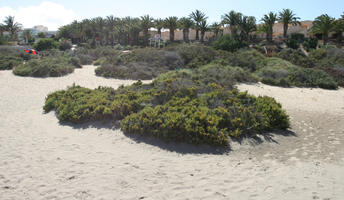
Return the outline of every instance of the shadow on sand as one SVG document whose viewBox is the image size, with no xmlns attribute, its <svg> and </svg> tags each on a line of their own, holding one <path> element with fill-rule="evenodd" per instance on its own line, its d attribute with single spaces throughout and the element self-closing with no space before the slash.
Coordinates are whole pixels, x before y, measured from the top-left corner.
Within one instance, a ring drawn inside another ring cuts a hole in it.
<svg viewBox="0 0 344 200">
<path fill-rule="evenodd" d="M 133 133 L 131 134 L 122 134 L 137 143 L 142 143 L 154 146 L 167 151 L 174 152 L 182 154 L 209 154 L 220 155 L 228 153 L 232 151 L 232 150 L 229 144 L 227 147 L 215 147 L 207 145 L 195 145 L 183 143 L 167 142 L 160 139 Z M 248 137 L 243 137 L 239 139 L 232 139 L 230 143 L 237 143 L 241 145 L 246 145 L 255 146 L 263 143 L 264 142 L 279 144 L 279 142 L 273 138 L 277 135 L 288 137 L 292 136 L 294 137 L 298 136 L 294 132 L 287 130 L 284 131 L 280 130 L 275 131 L 271 132 Z M 65 126 L 69 126 L 75 129 L 86 129 L 91 128 L 116 130 L 120 129 L 120 122 L 118 121 L 107 120 L 105 121 L 92 122 L 80 124 L 76 124 L 64 122 L 60 122 L 60 125 Z"/>
</svg>

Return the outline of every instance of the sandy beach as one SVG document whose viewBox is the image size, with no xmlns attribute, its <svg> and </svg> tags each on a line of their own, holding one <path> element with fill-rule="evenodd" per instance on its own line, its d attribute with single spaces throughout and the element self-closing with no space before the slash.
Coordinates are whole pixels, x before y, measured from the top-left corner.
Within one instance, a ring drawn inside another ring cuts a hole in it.
<svg viewBox="0 0 344 200">
<path fill-rule="evenodd" d="M 64 89 L 74 83 L 89 88 L 95 88 L 99 86 L 110 86 L 114 88 L 134 82 L 95 77 L 93 66 L 84 66 L 68 76 L 57 78 L 31 78 L 14 76 L 11 71 L 0 71 L 0 200 L 78 199 L 82 200 L 95 199 L 143 199 L 147 200 L 166 199 L 184 199 L 277 200 L 305 200 L 309 199 L 336 200 L 344 199 L 344 88 L 334 91 L 321 89 L 287 88 L 274 87 L 261 84 L 240 84 L 237 88 L 255 95 L 267 95 L 275 98 L 279 101 L 290 116 L 292 128 L 287 132 L 276 132 L 252 139 L 246 139 L 240 142 L 231 142 L 231 151 L 225 153 L 220 149 L 204 146 L 195 146 L 183 144 L 165 143 L 155 139 L 124 135 L 116 125 L 104 122 L 80 125 L 60 124 L 54 113 L 44 114 L 42 109 L 46 95 L 60 89 Z"/>
</svg>

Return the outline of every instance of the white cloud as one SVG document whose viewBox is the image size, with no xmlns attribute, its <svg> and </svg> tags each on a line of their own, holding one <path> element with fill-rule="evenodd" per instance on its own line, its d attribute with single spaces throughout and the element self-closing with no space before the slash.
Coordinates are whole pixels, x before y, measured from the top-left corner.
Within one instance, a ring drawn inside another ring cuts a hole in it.
<svg viewBox="0 0 344 200">
<path fill-rule="evenodd" d="M 66 9 L 63 5 L 47 1 L 40 4 L 40 5 L 24 7 L 20 7 L 17 9 L 13 9 L 9 7 L 0 7 L 0 20 L 3 21 L 6 16 L 10 15 L 15 16 L 15 20 L 20 23 L 26 28 L 30 28 L 36 25 L 42 25 L 47 27 L 51 30 L 57 30 L 60 26 L 68 24 L 74 20 L 78 20 L 79 18 L 74 11 L 70 9 Z"/>
</svg>

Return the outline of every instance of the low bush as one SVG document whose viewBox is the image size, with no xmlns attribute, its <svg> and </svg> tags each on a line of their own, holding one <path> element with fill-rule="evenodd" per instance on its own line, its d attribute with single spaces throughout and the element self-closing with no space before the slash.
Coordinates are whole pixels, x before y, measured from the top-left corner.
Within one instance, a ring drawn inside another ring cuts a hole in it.
<svg viewBox="0 0 344 200">
<path fill-rule="evenodd" d="M 183 63 L 181 58 L 178 54 L 174 52 L 155 49 L 149 48 L 143 49 L 136 49 L 126 54 L 121 53 L 116 56 L 108 57 L 103 61 L 98 61 L 102 63 L 101 66 L 96 69 L 96 75 L 105 77 L 109 77 L 123 79 L 133 79 L 148 80 L 158 76 L 160 74 L 172 70 L 179 69 L 183 67 Z"/>
<path fill-rule="evenodd" d="M 93 62 L 93 65 L 98 66 L 102 65 L 106 60 L 106 57 L 102 57 Z"/>
<path fill-rule="evenodd" d="M 15 56 L 0 56 L 0 70 L 9 70 L 23 63 L 23 59 L 19 57 Z"/>
<path fill-rule="evenodd" d="M 298 40 L 294 39 L 290 38 L 292 39 L 287 39 L 286 42 L 287 47 L 293 49 L 298 49 L 299 48 L 299 44 Z"/>
<path fill-rule="evenodd" d="M 267 97 L 256 97 L 240 92 L 233 87 L 237 81 L 250 81 L 253 77 L 240 68 L 234 68 L 229 66 L 213 65 L 207 65 L 198 69 L 173 71 L 160 75 L 150 84 L 144 84 L 140 81 L 130 86 L 120 88 L 116 90 L 102 87 L 92 90 L 77 86 L 73 86 L 65 90 L 58 91 L 47 96 L 44 108 L 45 113 L 56 109 L 58 120 L 76 123 L 107 119 L 120 120 L 121 129 L 126 133 L 136 133 L 156 137 L 168 141 L 175 141 L 196 144 L 208 144 L 218 146 L 226 146 L 230 137 L 236 138 L 244 136 L 250 136 L 274 129 L 285 129 L 289 127 L 289 121 L 288 117 L 281 107 L 274 99 Z"/>
<path fill-rule="evenodd" d="M 63 51 L 70 50 L 72 47 L 72 43 L 71 42 L 67 40 L 64 40 L 60 42 L 59 45 L 59 50 Z"/>
<path fill-rule="evenodd" d="M 84 65 L 89 65 L 91 64 L 98 59 L 102 57 L 114 57 L 118 56 L 121 52 L 121 46 L 109 47 L 105 46 L 107 47 L 100 47 L 93 49 L 83 47 L 79 47 L 74 51 L 74 55 L 79 58 L 83 66 Z"/>
<path fill-rule="evenodd" d="M 181 58 L 186 68 L 196 68 L 207 64 L 214 60 L 217 56 L 217 51 L 212 48 L 208 47 L 204 45 L 188 44 L 180 44 L 178 45 L 172 46 L 168 46 L 166 49 L 167 51 L 176 52 Z"/>
<path fill-rule="evenodd" d="M 293 33 L 290 35 L 290 39 L 294 40 L 299 43 L 302 43 L 305 39 L 305 35 L 302 33 Z"/>
<path fill-rule="evenodd" d="M 217 64 L 226 65 L 237 66 L 249 71 L 253 72 L 260 68 L 265 66 L 266 64 L 266 57 L 258 51 L 257 50 L 247 49 L 242 49 L 234 53 L 226 52 L 218 52 L 218 54 L 217 59 L 216 59 L 211 62 Z"/>
<path fill-rule="evenodd" d="M 247 47 L 248 45 L 246 42 L 237 40 L 232 37 L 229 35 L 225 35 L 220 37 L 213 42 L 213 47 L 218 50 L 223 50 L 227 51 L 234 52 L 240 49 L 240 48 Z"/>
<path fill-rule="evenodd" d="M 71 59 L 65 58 L 67 57 L 44 57 L 41 59 L 33 59 L 25 63 L 20 65 L 13 70 L 13 74 L 21 76 L 44 77 L 56 77 L 65 75 L 73 72 L 75 67 L 72 63 Z"/>
<path fill-rule="evenodd" d="M 287 48 L 288 49 L 284 49 L 277 54 L 277 57 L 281 58 L 290 62 L 296 65 L 304 67 L 310 68 L 315 66 L 314 60 L 308 57 L 300 50 L 298 50 Z"/>
<path fill-rule="evenodd" d="M 322 70 L 305 68 L 298 67 L 292 64 L 287 61 L 277 58 L 269 58 L 267 66 L 257 71 L 256 74 L 260 77 L 262 82 L 267 84 L 272 85 L 287 87 L 291 86 L 304 87 L 317 87 L 327 89 L 337 89 L 338 85 L 336 81 Z"/>
<path fill-rule="evenodd" d="M 16 46 L 0 46 L 0 70 L 8 70 L 13 68 L 24 62 L 24 60 L 29 60 L 33 58 L 37 58 L 37 56 L 33 56 L 32 54 L 29 54 L 24 51 L 25 49 L 24 47 Z"/>
<path fill-rule="evenodd" d="M 41 38 L 39 41 L 34 44 L 34 49 L 35 49 L 39 51 L 41 51 L 53 49 L 58 49 L 59 47 L 59 43 L 53 39 L 51 38 Z"/>
<path fill-rule="evenodd" d="M 318 39 L 314 38 L 306 38 L 308 39 L 304 39 L 306 40 L 302 43 L 306 50 L 309 51 L 313 49 L 316 49 L 318 45 Z"/>
</svg>

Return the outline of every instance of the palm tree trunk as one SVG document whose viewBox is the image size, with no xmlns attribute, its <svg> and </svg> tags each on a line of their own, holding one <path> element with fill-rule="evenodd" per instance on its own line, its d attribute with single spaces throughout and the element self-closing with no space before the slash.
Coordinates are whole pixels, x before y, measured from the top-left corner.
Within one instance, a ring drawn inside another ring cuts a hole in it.
<svg viewBox="0 0 344 200">
<path fill-rule="evenodd" d="M 196 39 L 198 42 L 199 38 L 199 31 L 196 27 Z"/>
<path fill-rule="evenodd" d="M 283 35 L 284 39 L 288 38 L 287 37 L 288 25 L 289 24 L 284 24 L 284 27 L 283 32 L 284 30 Z"/>
<path fill-rule="evenodd" d="M 268 41 L 272 42 L 273 34 L 273 27 L 270 27 L 269 34 L 269 36 Z"/>
<path fill-rule="evenodd" d="M 324 45 L 326 45 L 328 41 L 328 33 L 324 33 L 323 35 L 323 39 Z"/>
<path fill-rule="evenodd" d="M 174 30 L 170 29 L 170 41 L 173 42 L 174 40 Z"/>
<path fill-rule="evenodd" d="M 186 29 L 183 29 L 183 41 L 186 42 Z"/>
<path fill-rule="evenodd" d="M 148 29 L 146 29 L 142 32 L 144 32 L 144 45 L 148 45 Z"/>
<path fill-rule="evenodd" d="M 187 29 L 186 32 L 186 37 L 185 35 L 186 39 L 186 42 L 189 42 L 189 29 Z"/>
<path fill-rule="evenodd" d="M 158 33 L 161 37 L 161 29 L 158 29 Z"/>
<path fill-rule="evenodd" d="M 201 31 L 201 42 L 204 42 L 204 38 L 205 32 L 203 31 Z"/>
</svg>

